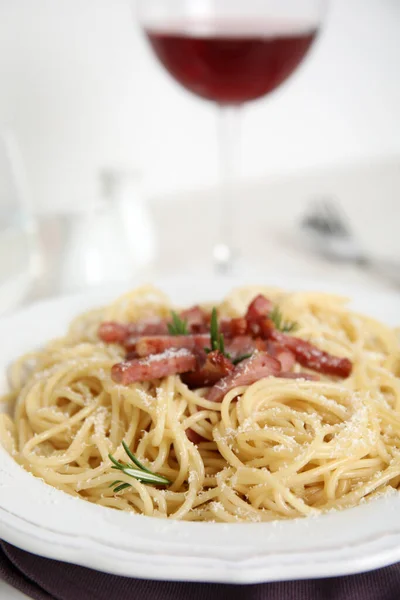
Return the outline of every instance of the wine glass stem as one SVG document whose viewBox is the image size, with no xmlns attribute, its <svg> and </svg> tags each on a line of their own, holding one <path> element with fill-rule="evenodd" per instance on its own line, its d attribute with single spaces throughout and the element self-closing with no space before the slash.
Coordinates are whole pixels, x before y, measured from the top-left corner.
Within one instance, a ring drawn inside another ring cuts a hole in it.
<svg viewBox="0 0 400 600">
<path fill-rule="evenodd" d="M 213 252 L 215 268 L 218 273 L 226 273 L 231 271 L 236 255 L 234 223 L 235 223 L 235 186 L 238 174 L 238 159 L 240 128 L 240 106 L 220 106 L 218 118 L 218 136 L 220 172 L 219 191 L 219 229 L 218 234 L 219 238 Z"/>
</svg>

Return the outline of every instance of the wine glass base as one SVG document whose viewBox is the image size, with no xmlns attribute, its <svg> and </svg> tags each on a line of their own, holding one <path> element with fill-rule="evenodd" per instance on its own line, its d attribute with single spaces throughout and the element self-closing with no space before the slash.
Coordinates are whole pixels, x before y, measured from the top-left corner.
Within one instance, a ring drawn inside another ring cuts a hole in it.
<svg viewBox="0 0 400 600">
<path fill-rule="evenodd" d="M 214 247 L 213 252 L 213 256 L 215 269 L 218 274 L 230 274 L 232 273 L 237 255 L 230 246 L 226 244 L 220 243 Z"/>
</svg>

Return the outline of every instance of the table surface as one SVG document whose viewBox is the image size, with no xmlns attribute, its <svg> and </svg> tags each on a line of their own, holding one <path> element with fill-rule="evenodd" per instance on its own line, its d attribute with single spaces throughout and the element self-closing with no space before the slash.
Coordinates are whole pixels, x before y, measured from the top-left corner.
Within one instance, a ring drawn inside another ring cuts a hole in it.
<svg viewBox="0 0 400 600">
<path fill-rule="evenodd" d="M 2 581 L 0 581 L 0 600 L 20 600 L 28 598 L 26 595 L 21 593 L 7 584 Z"/>
</svg>

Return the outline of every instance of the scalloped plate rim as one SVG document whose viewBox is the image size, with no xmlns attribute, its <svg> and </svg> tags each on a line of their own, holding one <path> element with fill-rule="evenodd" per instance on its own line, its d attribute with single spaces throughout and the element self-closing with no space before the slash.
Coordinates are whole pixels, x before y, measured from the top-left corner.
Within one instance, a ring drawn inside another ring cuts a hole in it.
<svg viewBox="0 0 400 600">
<path fill-rule="evenodd" d="M 400 560 L 400 502 L 400 494 L 374 500 L 359 507 L 310 519 L 303 519 L 275 524 L 218 524 L 180 523 L 121 513 L 78 500 L 72 504 L 66 500 L 69 496 L 34 478 L 11 460 L 0 446 L 0 484 L 6 493 L 0 493 L 0 538 L 30 552 L 99 570 L 139 578 L 247 584 L 282 580 L 333 576 L 356 573 L 388 565 Z M 124 290 L 101 289 L 48 300 L 30 306 L 18 313 L 0 319 L 0 332 L 22 324 L 34 316 L 47 315 L 50 324 L 48 328 L 58 334 L 72 315 L 89 306 L 96 306 Z M 19 486 L 27 486 L 43 501 L 44 510 L 49 507 L 46 516 L 56 514 L 59 502 L 67 512 L 67 522 L 72 511 L 78 519 L 80 515 L 104 523 L 103 536 L 97 537 L 84 531 L 80 534 L 50 528 L 42 523 L 35 512 L 28 526 L 23 516 L 23 507 L 29 512 L 29 502 L 23 504 Z M 325 540 L 316 546 L 307 548 L 308 541 L 296 540 L 297 546 L 292 552 L 289 542 L 291 531 L 294 538 L 307 532 L 307 538 L 318 535 L 319 529 L 332 536 L 339 535 L 334 543 Z M 383 303 L 395 313 L 400 299 L 398 293 L 380 292 L 374 295 L 368 290 L 370 307 Z M 172 293 L 192 288 L 189 278 L 170 278 L 157 282 Z M 128 530 L 141 529 L 139 538 L 126 536 L 122 548 L 118 548 L 118 532 L 122 532 L 121 523 L 126 523 Z M 267 550 L 256 536 L 253 553 L 249 552 L 249 540 L 253 540 L 255 531 L 260 531 L 270 542 Z M 361 535 L 363 524 L 371 523 L 370 514 L 375 516 L 374 530 L 369 536 Z M 19 338 L 9 355 L 14 356 L 21 351 L 21 345 L 28 351 L 30 344 Z M 47 338 L 47 333 L 41 338 L 34 323 L 30 335 L 39 343 Z M 311 281 L 304 285 L 305 289 L 321 289 L 321 282 Z M 365 305 L 365 291 L 360 287 L 358 301 Z M 17 505 L 13 515 L 6 503 L 15 500 Z M 350 522 L 360 529 L 360 535 L 356 535 L 349 527 Z M 215 539 L 207 546 L 205 534 L 213 536 L 215 531 Z M 6 364 L 0 348 L 0 366 L 3 371 Z M 191 539 L 195 532 L 202 540 L 196 544 Z M 293 279 L 277 283 L 293 287 Z M 338 534 L 336 525 L 338 521 L 343 524 L 342 533 Z M 173 544 L 168 545 L 168 534 L 176 536 Z M 146 540 L 147 549 L 140 549 L 140 539 Z M 55 315 L 61 309 L 63 315 L 56 324 Z M 227 280 L 225 285 L 231 288 L 233 281 Z M 7 483 L 1 483 L 2 475 Z"/>
</svg>

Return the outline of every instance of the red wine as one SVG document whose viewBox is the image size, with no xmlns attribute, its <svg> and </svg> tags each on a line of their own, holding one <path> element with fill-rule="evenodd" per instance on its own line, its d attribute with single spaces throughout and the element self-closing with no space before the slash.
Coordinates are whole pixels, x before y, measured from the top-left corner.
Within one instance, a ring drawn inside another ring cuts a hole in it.
<svg viewBox="0 0 400 600">
<path fill-rule="evenodd" d="M 271 92 L 290 76 L 302 60 L 310 47 L 317 32 L 315 28 L 307 28 L 294 24 L 268 24 L 264 27 L 259 23 L 253 27 L 236 24 L 236 27 L 215 25 L 207 31 L 191 30 L 189 24 L 173 29 L 148 29 L 147 34 L 155 53 L 171 75 L 187 89 L 199 96 L 223 104 L 238 104 L 259 98 Z"/>
</svg>

